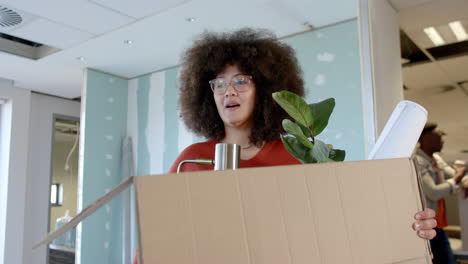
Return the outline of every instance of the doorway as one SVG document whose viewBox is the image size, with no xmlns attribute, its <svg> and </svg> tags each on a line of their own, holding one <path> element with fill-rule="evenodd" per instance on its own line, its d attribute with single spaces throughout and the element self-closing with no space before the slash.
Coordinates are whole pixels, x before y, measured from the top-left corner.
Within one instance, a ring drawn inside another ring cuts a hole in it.
<svg viewBox="0 0 468 264">
<path fill-rule="evenodd" d="M 78 175 L 79 125 L 79 119 L 62 116 L 54 116 L 53 127 L 51 169 L 49 205 L 49 232 L 56 230 L 69 221 L 77 214 Z M 74 227 L 51 242 L 48 248 L 48 257 L 47 263 L 52 264 L 66 264 L 75 263 L 75 252 L 76 230 Z"/>
</svg>

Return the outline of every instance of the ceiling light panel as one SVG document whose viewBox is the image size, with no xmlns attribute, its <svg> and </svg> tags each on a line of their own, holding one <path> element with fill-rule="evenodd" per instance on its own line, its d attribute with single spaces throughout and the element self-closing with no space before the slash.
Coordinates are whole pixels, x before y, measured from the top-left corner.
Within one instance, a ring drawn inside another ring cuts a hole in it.
<svg viewBox="0 0 468 264">
<path fill-rule="evenodd" d="M 407 8 L 399 11 L 398 16 L 401 27 L 403 29 L 407 32 L 411 31 L 420 30 L 427 27 L 445 25 L 454 20 L 454 19 L 467 17 L 468 1 L 464 0 L 441 0 L 437 1 L 433 0 L 413 8 Z M 412 0 L 401 0 L 408 2 L 415 2 Z"/>
<path fill-rule="evenodd" d="M 468 39 L 468 35 L 461 21 L 455 21 L 449 23 L 449 26 L 453 33 L 456 37 L 458 41 L 463 41 Z"/>
<path fill-rule="evenodd" d="M 111 31 L 134 21 L 134 19 L 113 10 L 97 5 L 85 0 L 70 0 L 66 1 L 48 0 L 35 1 L 27 0 L 0 0 L 0 1 L 16 8 L 36 15 L 55 22 L 87 32 L 97 35 Z"/>
<path fill-rule="evenodd" d="M 445 41 L 434 27 L 427 27 L 429 28 L 424 28 L 424 32 L 427 36 L 434 44 L 436 46 L 440 46 L 445 44 Z"/>
<path fill-rule="evenodd" d="M 189 0 L 160 0 L 156 1 L 152 0 L 140 0 L 136 2 L 132 1 L 124 0 L 90 0 L 91 3 L 94 3 L 99 5 L 129 16 L 135 18 L 140 18 L 155 14 L 160 13 L 184 4 L 191 1 Z"/>
<path fill-rule="evenodd" d="M 460 20 L 459 23 L 452 23 L 450 20 L 446 21 L 440 24 L 432 24 L 428 27 L 433 27 L 444 41 L 446 45 L 468 40 L 468 36 L 466 36 L 468 27 L 468 20 Z M 406 30 L 403 28 L 406 34 L 419 46 L 425 48 L 432 48 L 437 46 L 431 41 L 427 34 L 424 32 L 424 28 L 428 28 L 427 25 L 426 27 L 416 28 L 417 29 Z M 456 34 L 460 35 L 457 38 Z M 456 20 L 452 22 L 457 22 Z"/>
</svg>

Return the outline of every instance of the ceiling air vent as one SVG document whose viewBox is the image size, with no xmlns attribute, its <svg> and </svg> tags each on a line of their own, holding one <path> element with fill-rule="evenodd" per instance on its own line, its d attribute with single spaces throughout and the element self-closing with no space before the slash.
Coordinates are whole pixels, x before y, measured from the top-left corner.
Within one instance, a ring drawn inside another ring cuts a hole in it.
<svg viewBox="0 0 468 264">
<path fill-rule="evenodd" d="M 18 28 L 32 24 L 37 18 L 36 16 L 15 8 L 0 4 L 0 53 L 5 53 L 30 59 L 37 60 L 45 57 L 61 50 L 60 49 L 40 43 L 36 42 L 32 39 L 25 39 L 24 36 L 16 34 Z"/>
<path fill-rule="evenodd" d="M 14 11 L 6 7 L 0 5 L 0 27 L 10 27 L 15 26 L 19 24 L 23 21 L 22 17 L 17 13 Z"/>
</svg>

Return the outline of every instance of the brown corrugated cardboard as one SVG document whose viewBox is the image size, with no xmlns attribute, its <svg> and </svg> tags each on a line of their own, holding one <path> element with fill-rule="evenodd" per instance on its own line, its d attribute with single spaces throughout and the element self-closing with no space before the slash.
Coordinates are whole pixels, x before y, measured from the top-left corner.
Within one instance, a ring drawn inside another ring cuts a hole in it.
<svg viewBox="0 0 468 264">
<path fill-rule="evenodd" d="M 425 242 L 417 237 L 411 227 L 414 213 L 421 209 L 416 177 L 412 164 L 408 159 L 352 162 L 246 169 L 218 172 L 198 172 L 158 177 L 139 177 L 135 179 L 140 217 L 142 256 L 145 263 L 269 263 L 426 263 L 429 255 Z"/>
<path fill-rule="evenodd" d="M 139 214 L 140 260 L 142 264 L 155 263 L 173 264 L 198 263 L 208 264 L 251 263 L 259 264 L 312 263 L 414 263 L 431 263 L 427 242 L 417 237 L 411 228 L 414 213 L 422 209 L 416 174 L 411 160 L 406 159 L 382 160 L 255 168 L 230 171 L 213 171 L 134 177 Z"/>
</svg>

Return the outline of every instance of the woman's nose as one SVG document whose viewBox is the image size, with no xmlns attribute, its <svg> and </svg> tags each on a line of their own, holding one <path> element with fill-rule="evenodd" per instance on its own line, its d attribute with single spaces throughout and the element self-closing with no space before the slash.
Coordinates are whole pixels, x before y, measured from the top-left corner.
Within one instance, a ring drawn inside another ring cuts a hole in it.
<svg viewBox="0 0 468 264">
<path fill-rule="evenodd" d="M 226 89 L 225 94 L 226 97 L 230 95 L 231 96 L 237 95 L 237 91 L 232 83 L 229 83 Z"/>
</svg>

